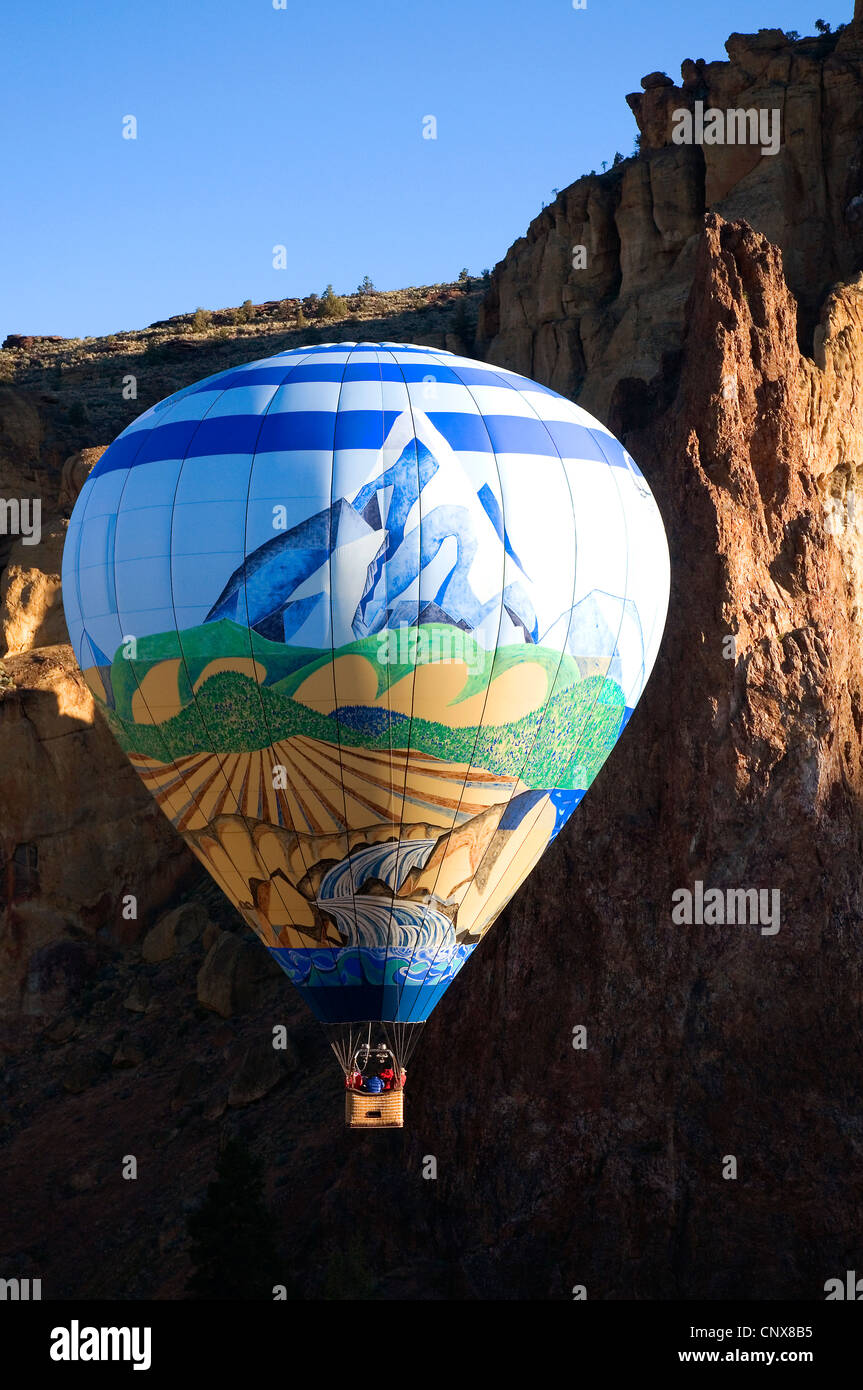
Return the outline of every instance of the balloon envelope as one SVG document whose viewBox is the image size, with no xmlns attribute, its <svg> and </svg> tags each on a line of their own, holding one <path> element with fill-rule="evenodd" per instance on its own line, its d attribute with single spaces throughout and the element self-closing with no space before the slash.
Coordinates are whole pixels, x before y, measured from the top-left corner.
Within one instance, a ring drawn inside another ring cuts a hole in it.
<svg viewBox="0 0 863 1390">
<path fill-rule="evenodd" d="M 606 428 L 569 401 L 516 373 L 421 346 L 361 343 L 300 348 L 208 378 L 147 410 L 107 449 L 81 491 L 69 527 L 63 562 L 63 599 L 73 648 L 93 694 L 143 782 L 324 1023 L 422 1023 L 589 787 L 632 713 L 656 656 L 668 603 L 668 555 L 659 513 L 639 468 Z"/>
</svg>

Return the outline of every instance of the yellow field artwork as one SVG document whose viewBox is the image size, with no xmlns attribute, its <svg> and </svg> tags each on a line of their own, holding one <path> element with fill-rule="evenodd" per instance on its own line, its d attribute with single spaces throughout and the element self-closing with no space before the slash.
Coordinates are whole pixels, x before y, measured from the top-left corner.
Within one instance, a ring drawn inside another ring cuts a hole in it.
<svg viewBox="0 0 863 1390">
<path fill-rule="evenodd" d="M 399 892 L 402 899 L 432 899 L 446 907 L 465 933 L 475 931 L 479 918 L 488 916 L 488 894 L 471 881 L 485 858 L 489 864 L 481 884 L 491 888 L 491 865 L 504 866 L 489 849 L 508 803 L 527 789 L 518 778 L 501 776 L 410 750 L 364 751 L 295 736 L 268 749 L 238 754 L 192 754 L 168 765 L 138 754 L 131 757 L 142 781 L 267 945 L 339 944 L 338 929 L 316 903 L 323 867 L 347 858 L 356 848 L 386 842 L 435 844 L 422 869 L 413 869 Z M 538 819 L 528 839 L 541 854 L 554 822 L 554 814 Z M 515 869 L 516 846 L 509 843 L 507 859 Z M 470 901 L 460 908 L 461 897 L 470 890 Z"/>
</svg>

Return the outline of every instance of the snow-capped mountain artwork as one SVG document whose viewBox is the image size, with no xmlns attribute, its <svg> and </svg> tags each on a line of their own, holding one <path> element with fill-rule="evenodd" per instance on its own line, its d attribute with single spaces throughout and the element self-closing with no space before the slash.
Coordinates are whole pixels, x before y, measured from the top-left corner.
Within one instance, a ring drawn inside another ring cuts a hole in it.
<svg viewBox="0 0 863 1390">
<path fill-rule="evenodd" d="M 264 638 L 304 646 L 331 644 L 334 648 L 382 630 L 431 622 L 449 623 L 486 640 L 487 647 L 539 642 L 541 629 L 535 587 L 511 540 L 500 499 L 486 480 L 478 487 L 456 453 L 426 417 L 416 410 L 402 413 L 392 427 L 369 478 L 349 498 L 343 497 L 261 544 L 232 572 L 206 618 L 208 622 L 227 618 L 247 624 Z M 549 624 L 559 615 L 545 615 Z"/>
</svg>

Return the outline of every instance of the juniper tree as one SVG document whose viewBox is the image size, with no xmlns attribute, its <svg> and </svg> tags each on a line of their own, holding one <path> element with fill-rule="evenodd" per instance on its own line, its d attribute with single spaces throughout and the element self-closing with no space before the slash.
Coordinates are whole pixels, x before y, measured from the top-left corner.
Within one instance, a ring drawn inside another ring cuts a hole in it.
<svg viewBox="0 0 863 1390">
<path fill-rule="evenodd" d="M 348 307 L 344 298 L 335 294 L 332 284 L 328 284 L 321 300 L 320 312 L 322 317 L 328 319 L 335 319 L 345 317 L 348 311 Z"/>
</svg>

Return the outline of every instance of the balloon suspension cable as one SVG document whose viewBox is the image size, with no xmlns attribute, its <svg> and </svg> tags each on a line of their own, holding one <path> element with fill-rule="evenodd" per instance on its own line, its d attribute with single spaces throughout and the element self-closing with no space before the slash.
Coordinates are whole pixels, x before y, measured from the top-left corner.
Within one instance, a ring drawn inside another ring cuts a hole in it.
<svg viewBox="0 0 863 1390">
<path fill-rule="evenodd" d="M 348 1024 L 323 1024 L 322 1026 L 329 1043 L 346 1077 L 352 1069 L 353 1059 L 358 1048 L 362 1032 L 362 1027 Z"/>
<path fill-rule="evenodd" d="M 424 1022 L 412 1023 L 388 1022 L 382 1022 L 381 1026 L 387 1043 L 399 1068 L 406 1068 L 413 1054 L 424 1027 Z"/>
<path fill-rule="evenodd" d="M 424 1023 L 405 1023 L 385 1021 L 369 1021 L 360 1023 L 322 1024 L 327 1039 L 346 1077 L 354 1068 L 358 1051 L 364 1050 L 367 1059 L 372 1049 L 372 1029 L 379 1027 L 398 1069 L 406 1069 L 424 1027 Z"/>
</svg>

